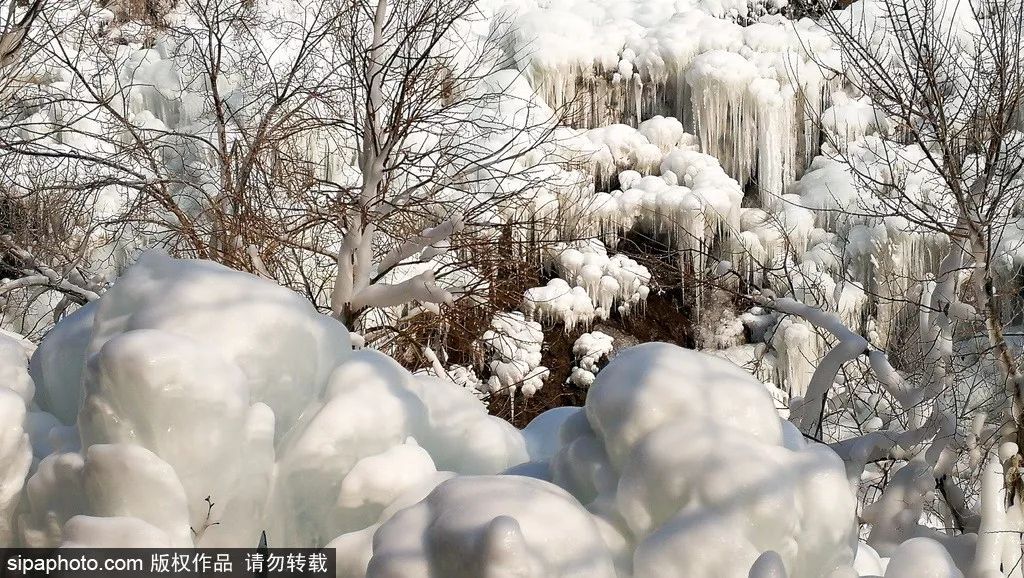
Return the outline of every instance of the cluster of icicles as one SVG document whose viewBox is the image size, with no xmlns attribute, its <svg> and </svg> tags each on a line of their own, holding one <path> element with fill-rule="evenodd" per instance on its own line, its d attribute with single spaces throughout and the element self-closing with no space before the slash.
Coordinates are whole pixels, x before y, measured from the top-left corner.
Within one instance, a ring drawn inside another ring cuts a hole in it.
<svg viewBox="0 0 1024 578">
<path fill-rule="evenodd" d="M 545 286 L 528 289 L 524 296 L 523 310 L 528 316 L 545 321 L 558 321 L 563 323 L 566 331 L 571 332 L 577 326 L 589 327 L 596 319 L 607 319 L 614 309 L 624 317 L 642 308 L 650 290 L 651 275 L 648 269 L 623 254 L 609 256 L 603 243 L 598 238 L 570 244 L 556 244 L 547 254 L 547 263 L 556 275 Z"/>
<path fill-rule="evenodd" d="M 532 49 L 522 64 L 539 96 L 554 108 L 568 106 L 572 126 L 593 128 L 559 132 L 559 146 L 586 159 L 595 187 L 550 187 L 543 196 L 543 207 L 576 226 L 575 235 L 603 240 L 609 248 L 623 232 L 639 230 L 677 253 L 684 286 L 701 312 L 703 280 L 734 270 L 753 288 L 795 298 L 837 314 L 850 327 L 871 337 L 877 347 L 886 347 L 887 328 L 902 312 L 899 304 L 920 280 L 933 276 L 948 244 L 944 236 L 915 229 L 908 219 L 889 216 L 878 198 L 859 184 L 855 173 L 874 174 L 880 183 L 890 180 L 893 160 L 878 157 L 888 123 L 867 98 L 843 90 L 842 81 L 827 72 L 838 60 L 837 50 L 826 33 L 809 20 L 793 21 L 766 15 L 743 27 L 734 15 L 717 13 L 701 0 L 677 2 L 647 0 L 607 3 L 602 0 L 572 0 L 566 5 L 536 7 L 519 12 L 514 42 Z M 558 278 L 526 293 L 523 309 L 531 319 L 563 321 L 568 331 L 608 315 L 607 302 L 632 303 L 629 294 L 618 295 L 599 278 L 581 279 L 578 271 L 561 271 L 559 256 L 549 260 Z M 801 321 L 775 318 L 750 333 L 770 344 L 768 361 L 792 395 L 802 395 L 815 364 L 829 347 L 822 336 Z M 929 182 L 916 151 L 911 146 L 895 154 L 912 178 L 902 185 L 925 206 L 941 205 L 944 192 Z M 1019 236 L 1010 231 L 1006 261 L 1024 262 L 1024 225 Z M 744 188 L 750 181 L 757 192 L 745 198 Z"/>
<path fill-rule="evenodd" d="M 947 246 L 943 237 L 914 230 L 903 218 L 869 218 L 875 198 L 857 184 L 848 160 L 870 165 L 881 124 L 871 113 L 869 103 L 837 94 L 837 105 L 825 111 L 825 129 L 844 146 L 842 154 L 829 147 L 811 163 L 804 177 L 794 182 L 790 193 L 778 195 L 762 190 L 752 206 L 744 206 L 744 190 L 715 157 L 698 151 L 694 135 L 685 132 L 679 119 L 657 116 L 643 121 L 637 129 L 620 124 L 582 132 L 589 144 L 575 147 L 586 150 L 595 179 L 604 184 L 584 193 L 575 188 L 559 198 L 556 210 L 579 217 L 573 220 L 589 242 L 555 246 L 547 259 L 556 277 L 545 286 L 527 290 L 522 308 L 529 318 L 563 322 L 567 331 L 606 318 L 617 304 L 620 315 L 640 308 L 649 293 L 650 272 L 621 254 L 609 257 L 607 248 L 624 232 L 639 231 L 676 251 L 683 274 L 684 291 L 693 292 L 700 313 L 700 287 L 723 269 L 739 273 L 750 286 L 834 311 L 851 328 L 868 331 L 872 323 L 885 328 L 899 313 L 889 298 L 907 294 L 914 280 L 933 274 Z M 771 346 L 779 382 L 796 395 L 802 394 L 817 361 L 828 347 L 821 336 L 801 321 L 787 320 L 762 333 Z M 884 347 L 885 334 L 875 336 L 878 346 Z"/>
<path fill-rule="evenodd" d="M 746 27 L 737 22 L 750 17 L 734 9 L 726 13 L 701 0 L 670 2 L 662 0 L 599 1 L 573 0 L 565 5 L 539 7 L 519 13 L 513 38 L 513 54 L 530 54 L 519 66 L 528 73 L 537 92 L 552 108 L 569 110 L 569 123 L 578 127 L 604 127 L 622 122 L 634 126 L 656 115 L 672 116 L 699 138 L 701 150 L 718 158 L 726 172 L 744 186 L 753 177 L 761 190 L 780 196 L 816 155 L 820 144 L 817 123 L 839 81 L 828 72 L 839 57 L 828 35 L 810 20 L 791 21 L 779 15 L 766 15 Z"/>
</svg>

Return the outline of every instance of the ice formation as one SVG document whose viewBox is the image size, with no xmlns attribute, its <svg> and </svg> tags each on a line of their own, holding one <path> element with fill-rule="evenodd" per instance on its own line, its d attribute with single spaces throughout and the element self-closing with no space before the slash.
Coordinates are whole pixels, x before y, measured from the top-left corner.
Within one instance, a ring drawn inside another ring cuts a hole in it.
<svg viewBox="0 0 1024 578">
<path fill-rule="evenodd" d="M 914 467 L 906 466 L 882 499 L 862 514 L 879 527 L 870 539 L 878 548 L 856 547 L 856 502 L 842 461 L 826 446 L 805 441 L 791 424 L 780 419 L 764 385 L 727 360 L 655 342 L 621 351 L 592 381 L 583 408 L 560 408 L 541 415 L 522 432 L 491 416 L 466 387 L 435 377 L 411 374 L 378 351 L 351 349 L 345 329 L 272 283 L 205 262 L 179 261 L 151 252 L 93 306 L 59 324 L 33 355 L 32 368 L 41 381 L 33 399 L 55 408 L 77 407 L 68 428 L 52 415 L 24 409 L 33 384 L 26 371 L 27 352 L 16 340 L 0 341 L 0 370 L 15 387 L 0 390 L 6 428 L 0 439 L 2 542 L 38 546 L 251 546 L 262 529 L 279 545 L 328 545 L 335 549 L 339 576 L 564 577 L 774 576 L 783 567 L 788 578 L 871 576 L 918 578 L 926 568 L 956 576 L 962 569 L 964 547 L 901 535 L 897 521 L 904 511 L 921 513 Z M 1000 507 L 1001 466 L 993 459 L 985 487 L 984 529 L 1010 528 Z M 612 340 L 595 332 L 579 339 L 579 352 L 589 367 L 606 352 Z M 978 567 L 1007 554 L 1003 540 L 978 540 Z M 292 405 L 270 405 L 283 392 L 293 393 Z M 259 380 L 253 366 L 277 376 L 273 383 Z M 296 420 L 278 419 L 294 405 L 302 408 Z M 504 330 L 531 327 L 517 315 Z"/>
<path fill-rule="evenodd" d="M 426 497 L 406 510 L 387 509 L 372 537 L 363 531 L 344 535 L 333 542 L 345 564 L 342 576 L 364 577 L 442 575 L 454 578 L 485 576 L 505 577 L 592 576 L 613 577 L 745 576 L 764 552 L 772 551 L 793 578 L 854 576 L 854 499 L 841 462 L 827 447 L 806 445 L 791 426 L 779 420 L 762 385 L 728 362 L 666 344 L 646 344 L 622 352 L 597 376 L 583 408 L 560 408 L 538 417 L 524 432 L 533 462 L 515 467 L 503 476 L 463 477 L 425 483 L 410 493 Z M 445 554 L 460 551 L 457 559 Z"/>
<path fill-rule="evenodd" d="M 175 260 L 149 253 L 96 304 L 91 325 L 72 318 L 60 324 L 33 357 L 33 370 L 53 399 L 67 397 L 64 407 L 77 405 L 77 431 L 67 431 L 55 418 L 41 435 L 55 440 L 53 451 L 43 457 L 27 482 L 15 541 L 34 546 L 115 544 L 116 536 L 134 532 L 136 545 L 251 546 L 264 528 L 277 545 L 325 544 L 340 534 L 372 526 L 385 507 L 404 490 L 443 470 L 467 474 L 493 474 L 527 459 L 524 437 L 503 421 L 488 416 L 483 406 L 463 387 L 434 378 L 413 376 L 391 359 L 371 350 L 352 351 L 344 326 L 317 313 L 298 296 L 269 282 L 207 262 Z M 4 473 L 19 465 L 19 460 L 7 455 Z M 62 357 L 52 353 L 57 346 L 68 346 Z M 80 374 L 83 387 L 65 378 Z"/>
<path fill-rule="evenodd" d="M 26 475 L 32 463 L 33 454 L 28 430 L 31 426 L 32 417 L 28 412 L 34 392 L 33 384 L 27 370 L 28 353 L 20 341 L 0 333 L 0 545 L 13 544 L 15 514 Z"/>
<path fill-rule="evenodd" d="M 601 154 L 588 157 L 598 178 L 614 168 L 629 167 L 618 172 L 607 184 L 617 183 L 618 187 L 610 191 L 594 191 L 560 198 L 560 210 L 573 212 L 573 205 L 586 208 L 581 213 L 582 230 L 602 234 L 607 241 L 616 233 L 637 227 L 648 233 L 666 235 L 680 248 L 691 249 L 713 244 L 716 238 L 738 228 L 743 191 L 738 182 L 727 174 L 715 157 L 699 152 L 693 144 L 693 135 L 682 131 L 676 118 L 656 117 L 643 122 L 639 130 L 619 125 L 615 133 L 618 140 L 603 146 L 633 148 L 648 151 L 657 158 L 641 163 L 603 164 Z"/>
<path fill-rule="evenodd" d="M 588 328 L 595 319 L 607 319 L 614 310 L 624 317 L 642 309 L 650 290 L 649 284 L 651 277 L 649 270 L 632 259 L 622 254 L 609 255 L 603 243 L 598 238 L 569 244 L 559 243 L 548 250 L 551 269 L 557 275 L 544 286 L 529 289 L 524 293 L 523 311 L 532 318 L 562 322 L 566 331 L 572 331 L 578 324 Z"/>
<path fill-rule="evenodd" d="M 852 562 L 853 527 L 850 521 L 855 505 L 841 462 L 827 449 L 807 445 L 786 431 L 793 427 L 780 421 L 763 386 L 730 362 L 664 344 L 644 344 L 619 353 L 601 372 L 589 390 L 585 410 L 565 421 L 560 434 L 563 446 L 551 461 L 551 478 L 608 521 L 617 532 L 627 554 L 616 559 L 621 571 L 636 576 L 744 576 L 762 551 L 776 550 L 793 576 L 827 576 Z M 758 455 L 756 462 L 739 458 L 745 455 Z"/>
<path fill-rule="evenodd" d="M 478 477 L 459 477 L 443 482 L 421 502 L 396 514 L 383 524 L 374 536 L 373 555 L 368 564 L 366 578 L 380 578 L 406 576 L 444 576 L 452 578 L 528 578 L 616 578 L 612 557 L 605 543 L 597 520 L 564 490 L 544 481 L 511 475 Z"/>
<path fill-rule="evenodd" d="M 644 134 L 627 125 L 621 124 L 615 124 L 591 129 L 585 134 L 597 149 L 592 155 L 591 161 L 595 166 L 595 177 L 599 183 L 606 185 L 619 173 L 630 169 L 648 173 L 653 172 L 660 162 L 663 152 L 657 145 L 649 141 Z"/>
<path fill-rule="evenodd" d="M 581 387 L 589 387 L 594 381 L 599 368 L 598 365 L 602 358 L 608 357 L 612 353 L 614 338 L 600 331 L 595 331 L 582 334 L 573 344 L 573 355 L 577 361 L 568 379 L 572 383 Z"/>
<path fill-rule="evenodd" d="M 578 126 L 597 127 L 605 133 L 619 131 L 614 123 L 638 124 L 657 115 L 675 116 L 685 128 L 700 135 L 701 150 L 721 158 L 730 175 L 744 184 L 754 173 L 765 194 L 783 194 L 818 147 L 814 123 L 829 101 L 831 81 L 816 63 L 836 59 L 829 36 L 808 19 L 792 22 L 767 12 L 778 12 L 787 2 L 724 2 L 644 0 L 579 1 L 556 6 L 517 2 L 510 53 L 520 55 L 519 69 L 527 70 L 543 99 L 556 108 L 575 101 L 569 121 Z M 647 158 L 642 148 L 633 147 L 634 161 Z M 611 159 L 626 159 L 612 150 Z"/>
<path fill-rule="evenodd" d="M 543 385 L 549 373 L 548 369 L 541 365 L 541 349 L 544 337 L 540 324 L 536 321 L 529 320 L 520 312 L 498 313 L 492 320 L 491 328 L 484 333 L 481 341 L 488 353 L 490 376 L 486 383 L 481 383 L 489 394 L 501 394 L 514 397 L 518 390 L 526 397 L 532 397 Z"/>
<path fill-rule="evenodd" d="M 108 292 L 110 297 L 79 312 L 42 344 L 33 359 L 32 374 L 37 387 L 46 397 L 39 397 L 41 408 L 56 415 L 65 423 L 73 422 L 83 394 L 89 392 L 91 370 L 84 362 L 120 334 L 136 330 L 165 330 L 173 324 L 173 333 L 193 341 L 197 347 L 218 347 L 223 358 L 245 374 L 242 380 L 253 402 L 262 402 L 274 410 L 279 432 L 288 430 L 303 410 L 306 403 L 320 391 L 334 367 L 343 360 L 350 345 L 347 333 L 325 318 L 314 315 L 312 306 L 298 295 L 271 283 L 257 282 L 251 276 L 209 263 L 172 260 L 154 251 L 143 256 L 137 265 Z M 271 340 L 280 340 L 290 346 L 275 358 L 262 355 Z M 278 388 L 281 383 L 293 384 L 288 392 Z M 237 331 L 236 326 L 248 328 L 243 334 L 227 333 Z"/>
</svg>

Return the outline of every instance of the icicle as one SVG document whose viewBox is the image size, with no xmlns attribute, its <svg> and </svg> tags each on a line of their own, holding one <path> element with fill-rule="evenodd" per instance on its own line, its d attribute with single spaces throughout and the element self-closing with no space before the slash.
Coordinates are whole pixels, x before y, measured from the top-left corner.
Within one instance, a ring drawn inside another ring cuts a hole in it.
<svg viewBox="0 0 1024 578">
<path fill-rule="evenodd" d="M 692 104 L 696 127 L 703 151 L 718 158 L 726 172 L 742 184 L 748 180 L 753 160 L 756 131 L 755 124 L 748 117 L 753 110 L 749 105 L 748 86 L 757 75 L 754 65 L 739 54 L 720 50 L 703 53 L 695 59 L 686 76 L 687 81 L 693 92 Z"/>
<path fill-rule="evenodd" d="M 755 79 L 750 86 L 750 95 L 755 112 L 757 127 L 758 188 L 762 207 L 769 209 L 778 209 L 778 198 L 785 193 L 796 176 L 796 141 L 792 136 L 792 128 L 794 100 L 792 90 L 787 87 L 781 87 L 777 81 L 772 79 Z"/>
</svg>

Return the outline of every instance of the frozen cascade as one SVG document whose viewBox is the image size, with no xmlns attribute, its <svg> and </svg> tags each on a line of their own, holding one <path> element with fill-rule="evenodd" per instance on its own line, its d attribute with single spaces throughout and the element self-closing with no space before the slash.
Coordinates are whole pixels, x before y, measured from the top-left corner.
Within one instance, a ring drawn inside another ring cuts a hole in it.
<svg viewBox="0 0 1024 578">
<path fill-rule="evenodd" d="M 794 121 L 795 95 L 790 87 L 780 85 L 776 79 L 757 79 L 750 84 L 749 91 L 756 118 L 758 143 L 757 152 L 757 171 L 758 189 L 762 208 L 778 208 L 778 198 L 787 191 L 796 178 L 797 172 L 796 148 L 792 125 Z"/>
<path fill-rule="evenodd" d="M 757 76 L 756 66 L 739 54 L 722 50 L 716 50 L 702 54 L 695 59 L 686 75 L 686 80 L 692 91 L 692 102 L 696 129 L 703 151 L 719 159 L 726 171 L 740 182 L 746 182 L 754 163 L 756 132 L 750 130 L 751 126 L 756 126 L 751 96 L 748 92 L 748 87 Z"/>
<path fill-rule="evenodd" d="M 734 18 L 748 9 L 742 2 L 726 11 L 710 3 L 666 3 L 649 0 L 631 0 L 613 7 L 600 0 L 596 11 L 592 1 L 580 6 L 534 7 L 519 10 L 509 52 L 522 55 L 526 46 L 531 54 L 522 56 L 518 66 L 528 71 L 539 94 L 557 110 L 568 105 L 568 122 L 574 126 L 597 127 L 626 123 L 634 126 L 657 115 L 673 116 L 701 137 L 702 150 L 719 158 L 729 174 L 745 185 L 755 167 L 759 185 L 781 195 L 817 152 L 816 120 L 829 101 L 836 81 L 826 78 L 816 62 L 832 62 L 836 55 L 828 35 L 809 20 L 791 22 L 777 16 L 766 16 L 744 28 Z"/>
</svg>

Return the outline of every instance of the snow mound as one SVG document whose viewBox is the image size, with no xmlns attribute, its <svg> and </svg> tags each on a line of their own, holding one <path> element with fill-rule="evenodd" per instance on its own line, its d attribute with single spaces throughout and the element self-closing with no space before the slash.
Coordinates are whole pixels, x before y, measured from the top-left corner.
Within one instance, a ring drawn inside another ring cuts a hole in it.
<svg viewBox="0 0 1024 578">
<path fill-rule="evenodd" d="M 779 419 L 762 384 L 728 361 L 665 344 L 647 344 L 623 351 L 593 380 L 584 408 L 561 408 L 539 417 L 522 433 L 488 414 L 470 391 L 449 381 L 410 373 L 384 354 L 367 349 L 352 352 L 344 327 L 306 307 L 298 308 L 289 293 L 258 279 L 210 264 L 149 255 L 85 314 L 57 326 L 55 342 L 87 357 L 58 366 L 47 342 L 37 350 L 33 367 L 47 377 L 80 374 L 83 394 L 70 387 L 66 397 L 84 396 L 76 421 L 80 439 L 51 417 L 49 437 L 58 442 L 26 482 L 15 541 L 24 545 L 252 546 L 264 528 L 274 545 L 328 545 L 336 550 L 339 576 L 381 578 L 395 576 L 581 577 L 746 576 L 751 567 L 786 568 L 789 578 L 822 578 L 853 571 L 855 503 L 841 460 L 827 447 L 806 445 L 791 425 Z M 0 439 L 0 469 L 16 496 L 30 459 L 27 435 L 12 427 Z M 11 391 L 0 402 L 14 409 L 5 423 L 26 424 L 23 398 Z M 291 355 L 328 373 L 322 384 L 284 380 L 279 376 L 317 377 L 314 369 L 302 374 Z M 288 397 L 301 409 L 290 422 L 268 401 Z M 247 362 L 263 367 L 275 360 L 276 383 L 255 379 Z M 274 314 L 273 325 L 285 331 L 279 339 L 251 315 Z M 303 337 L 317 349 L 300 353 L 292 341 Z M 243 344 L 268 359 L 254 359 Z"/>
<path fill-rule="evenodd" d="M 27 353 L 21 341 L 0 333 L 0 545 L 12 544 L 13 538 L 13 519 L 19 496 L 32 461 L 32 452 L 28 430 L 31 418 L 26 406 L 31 402 L 34 387 L 27 370 Z"/>
<path fill-rule="evenodd" d="M 772 552 L 761 565 L 785 566 L 791 578 L 848 577 L 853 571 L 855 535 L 855 500 L 841 460 L 826 447 L 806 445 L 791 424 L 779 420 L 764 386 L 728 361 L 665 344 L 651 343 L 623 351 L 597 376 L 583 408 L 559 408 L 536 418 L 525 431 L 534 462 L 517 466 L 502 476 L 459 477 L 440 482 L 432 477 L 397 501 L 409 505 L 412 495 L 421 495 L 410 508 L 386 508 L 374 531 L 348 533 L 334 541 L 343 576 L 374 578 L 412 576 L 549 578 L 553 577 L 745 577 L 764 552 Z"/>
</svg>

